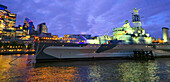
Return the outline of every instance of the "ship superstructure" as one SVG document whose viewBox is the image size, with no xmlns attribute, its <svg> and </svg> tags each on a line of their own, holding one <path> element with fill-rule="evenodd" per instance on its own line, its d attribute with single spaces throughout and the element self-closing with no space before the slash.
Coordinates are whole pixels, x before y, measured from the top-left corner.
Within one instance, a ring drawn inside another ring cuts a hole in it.
<svg viewBox="0 0 170 82">
<path fill-rule="evenodd" d="M 129 22 L 130 21 L 126 20 L 124 25 L 121 27 L 116 28 L 112 29 L 113 33 L 113 40 L 122 40 L 127 44 L 145 44 L 143 43 L 147 44 L 151 44 L 152 43 L 152 39 L 148 33 L 145 33 L 145 29 L 143 28 L 142 28 L 139 14 L 138 12 L 140 11 L 135 8 L 133 10 L 132 17 L 132 21 L 134 25 L 135 26 L 131 27 Z"/>
</svg>

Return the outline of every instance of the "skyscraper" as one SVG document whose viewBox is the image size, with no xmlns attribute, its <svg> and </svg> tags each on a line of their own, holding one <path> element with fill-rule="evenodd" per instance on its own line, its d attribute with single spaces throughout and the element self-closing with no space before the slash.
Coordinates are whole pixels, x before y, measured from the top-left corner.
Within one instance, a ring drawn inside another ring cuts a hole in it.
<svg viewBox="0 0 170 82">
<path fill-rule="evenodd" d="M 25 18 L 23 28 L 23 30 L 25 34 L 29 34 L 28 31 L 29 24 L 27 24 L 31 21 L 26 17 Z"/>
<path fill-rule="evenodd" d="M 38 34 L 38 35 L 43 33 L 47 33 L 47 28 L 46 23 L 42 23 L 40 24 L 39 24 L 37 28 Z"/>
<path fill-rule="evenodd" d="M 35 29 L 33 22 L 32 20 L 30 23 L 29 21 L 28 33 L 30 36 L 32 33 Z"/>
<path fill-rule="evenodd" d="M 33 22 L 33 20 L 32 22 L 29 18 L 25 17 L 23 28 L 23 32 L 24 31 L 26 35 L 31 35 L 32 33 L 35 29 Z"/>
</svg>

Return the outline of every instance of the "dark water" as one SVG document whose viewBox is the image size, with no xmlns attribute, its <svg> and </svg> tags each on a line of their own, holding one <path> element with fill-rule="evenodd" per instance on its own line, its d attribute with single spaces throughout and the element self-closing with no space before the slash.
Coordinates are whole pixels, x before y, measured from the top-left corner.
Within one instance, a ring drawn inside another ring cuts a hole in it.
<svg viewBox="0 0 170 82">
<path fill-rule="evenodd" d="M 125 60 L 114 60 L 94 61 L 87 61 L 57 62 L 42 63 L 32 64 L 33 56 L 34 55 L 14 55 L 2 56 L 1 54 L 0 59 L 0 82 L 6 81 L 9 82 L 19 82 L 26 81 L 31 82 L 29 81 L 34 81 L 57 82 L 69 81 L 78 82 L 115 82 L 120 81 L 127 82 L 131 81 L 138 82 L 157 82 L 161 81 L 162 82 L 166 82 L 170 81 L 170 58 L 156 59 L 157 60 L 145 61 Z M 15 60 L 12 62 L 10 61 Z"/>
</svg>

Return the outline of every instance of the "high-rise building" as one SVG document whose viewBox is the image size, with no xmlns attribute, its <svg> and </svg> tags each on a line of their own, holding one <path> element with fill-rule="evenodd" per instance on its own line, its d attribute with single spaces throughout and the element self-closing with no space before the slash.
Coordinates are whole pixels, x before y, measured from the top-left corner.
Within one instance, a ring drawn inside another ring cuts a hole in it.
<svg viewBox="0 0 170 82">
<path fill-rule="evenodd" d="M 16 14 L 11 13 L 8 9 L 7 11 L 7 7 L 3 5 L 0 5 L 0 30 L 5 29 L 3 28 L 8 29 L 14 30 L 13 26 L 14 27 L 15 27 L 16 19 Z"/>
<path fill-rule="evenodd" d="M 7 6 L 1 5 L 0 3 L 0 36 L 3 36 L 3 38 L 6 37 L 10 38 L 8 37 L 12 38 L 16 36 L 12 34 L 15 34 L 13 33 L 15 29 L 14 26 L 15 28 L 16 18 L 16 14 L 11 13 L 8 9 L 7 11 Z"/>
<path fill-rule="evenodd" d="M 42 23 L 37 26 L 38 35 L 42 34 L 43 33 L 47 33 L 47 28 L 46 23 Z"/>
<path fill-rule="evenodd" d="M 29 35 L 33 34 L 34 30 L 35 32 L 35 28 L 33 22 L 33 20 L 32 22 L 29 18 L 25 17 L 23 28 L 23 32 L 24 31 L 26 35 Z"/>
<path fill-rule="evenodd" d="M 29 34 L 28 29 L 30 20 L 26 17 L 25 18 L 23 28 L 23 33 L 24 31 L 25 35 L 28 35 Z"/>
<path fill-rule="evenodd" d="M 35 30 L 35 28 L 32 20 L 30 23 L 29 21 L 29 25 L 28 30 L 29 35 L 32 35 Z"/>
<path fill-rule="evenodd" d="M 22 37 L 27 35 L 24 35 L 23 28 L 21 25 L 17 25 L 19 26 L 15 27 L 15 38 L 21 38 Z"/>
</svg>

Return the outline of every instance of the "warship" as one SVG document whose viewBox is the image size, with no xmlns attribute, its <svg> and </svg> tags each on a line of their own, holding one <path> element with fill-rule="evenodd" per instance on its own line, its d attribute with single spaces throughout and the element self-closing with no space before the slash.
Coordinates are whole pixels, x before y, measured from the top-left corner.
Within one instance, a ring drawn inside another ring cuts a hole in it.
<svg viewBox="0 0 170 82">
<path fill-rule="evenodd" d="M 163 32 L 163 36 L 164 42 L 162 43 L 152 43 L 152 39 L 149 34 L 145 32 L 144 28 L 142 28 L 141 23 L 140 17 L 136 8 L 133 9 L 132 17 L 132 21 L 134 25 L 135 26 L 131 27 L 127 19 L 122 27 L 119 27 L 112 29 L 113 33 L 113 35 L 112 39 L 105 37 L 103 40 L 101 36 L 95 39 L 87 39 L 87 41 L 83 43 L 69 43 L 55 40 L 40 40 L 35 42 L 36 55 L 35 56 L 36 61 L 47 61 L 60 60 L 58 61 L 67 60 L 86 60 L 105 59 L 124 58 L 128 58 L 147 59 L 151 59 L 157 57 L 170 57 L 170 52 L 169 33 L 169 29 L 167 28 L 162 28 Z"/>
</svg>

